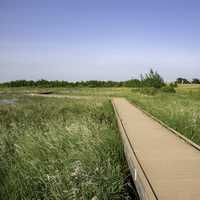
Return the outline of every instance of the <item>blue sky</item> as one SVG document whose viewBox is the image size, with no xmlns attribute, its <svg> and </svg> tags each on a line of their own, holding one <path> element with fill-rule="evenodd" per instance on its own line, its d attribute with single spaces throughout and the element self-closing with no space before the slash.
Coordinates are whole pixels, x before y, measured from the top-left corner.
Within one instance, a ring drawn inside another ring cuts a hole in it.
<svg viewBox="0 0 200 200">
<path fill-rule="evenodd" d="M 96 79 L 103 80 L 124 80 L 133 77 L 139 77 L 140 74 L 146 72 L 151 68 L 156 69 L 167 80 L 173 80 L 180 76 L 190 79 L 196 77 L 200 79 L 200 1 L 196 0 L 103 0 L 0 0 L 0 81 L 14 80 L 19 79 L 39 79 L 43 78 L 51 80 L 58 79 L 66 80 L 70 81 Z"/>
</svg>

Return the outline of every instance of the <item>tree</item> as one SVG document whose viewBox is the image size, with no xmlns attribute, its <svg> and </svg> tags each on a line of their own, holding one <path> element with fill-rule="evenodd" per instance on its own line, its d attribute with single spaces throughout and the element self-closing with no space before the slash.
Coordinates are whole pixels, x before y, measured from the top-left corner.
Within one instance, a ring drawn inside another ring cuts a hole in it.
<svg viewBox="0 0 200 200">
<path fill-rule="evenodd" d="M 124 83 L 125 88 L 126 87 L 140 87 L 141 85 L 141 81 L 137 79 L 134 79 L 126 81 Z"/>
<path fill-rule="evenodd" d="M 179 84 L 190 84 L 190 80 L 189 82 L 187 79 L 179 77 L 179 78 L 176 79 L 176 83 Z"/>
<path fill-rule="evenodd" d="M 145 74 L 145 76 L 142 76 L 141 74 L 141 82 L 142 86 L 148 87 L 159 88 L 163 87 L 165 85 L 164 80 L 156 71 L 154 72 L 152 68 L 149 73 Z"/>
<path fill-rule="evenodd" d="M 200 84 L 200 79 L 195 78 L 192 80 L 192 84 Z"/>
</svg>

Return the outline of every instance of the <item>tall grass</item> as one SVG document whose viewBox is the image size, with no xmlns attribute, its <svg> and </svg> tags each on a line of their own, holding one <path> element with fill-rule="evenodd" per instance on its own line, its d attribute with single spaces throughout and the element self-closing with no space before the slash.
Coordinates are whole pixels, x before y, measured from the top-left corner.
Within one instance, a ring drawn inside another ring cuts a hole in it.
<svg viewBox="0 0 200 200">
<path fill-rule="evenodd" d="M 53 93 L 72 95 L 83 95 L 96 96 L 96 98 L 70 100 L 64 99 L 32 97 L 11 97 L 18 99 L 17 104 L 9 105 L 0 105 L 0 199 L 10 200 L 19 199 L 91 199 L 95 200 L 100 199 L 131 199 L 124 181 L 129 174 L 122 148 L 112 107 L 107 98 L 113 96 L 123 96 L 136 103 L 144 109 L 170 126 L 198 144 L 200 144 L 200 89 L 191 87 L 184 88 L 178 86 L 176 94 L 171 94 L 159 92 L 152 94 L 143 94 L 137 90 L 132 91 L 128 88 L 97 88 L 65 89 L 54 89 Z M 25 92 L 19 88 L 18 95 Z M 5 88 L 4 93 L 12 93 L 12 91 L 7 92 Z M 27 89 L 27 94 L 33 90 Z M 33 91 L 37 92 L 37 88 Z"/>
<path fill-rule="evenodd" d="M 91 199 L 95 200 L 100 199 L 131 199 L 126 186 L 125 179 L 129 174 L 128 168 L 123 153 L 123 149 L 117 129 L 117 126 L 111 104 L 106 100 L 75 100 L 60 99 L 32 97 L 20 97 L 16 105 L 8 105 L 0 106 L 0 199 L 9 200 L 48 199 Z"/>
</svg>

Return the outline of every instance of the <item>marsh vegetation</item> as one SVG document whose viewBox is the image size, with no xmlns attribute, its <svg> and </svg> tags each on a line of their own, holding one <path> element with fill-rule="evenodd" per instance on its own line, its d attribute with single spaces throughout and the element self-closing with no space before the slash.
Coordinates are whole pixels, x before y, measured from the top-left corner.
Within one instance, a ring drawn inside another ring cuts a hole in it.
<svg viewBox="0 0 200 200">
<path fill-rule="evenodd" d="M 19 99 L 17 103 L 12 105 L 0 105 L 0 199 L 7 199 L 11 200 L 18 199 L 100 199 L 131 199 L 130 194 L 131 188 L 127 177 L 130 176 L 128 168 L 125 159 L 122 145 L 118 131 L 116 122 L 111 104 L 108 99 L 99 99 L 95 98 L 91 100 L 81 99 L 76 100 L 66 99 L 18 96 Z"/>
<path fill-rule="evenodd" d="M 8 104 L 0 105 L 0 199 L 6 199 L 97 199 L 136 199 L 136 194 L 127 178 L 130 174 L 123 152 L 123 148 L 119 134 L 116 121 L 110 100 L 114 96 L 126 97 L 130 101 L 135 103 L 165 123 L 196 143 L 200 145 L 200 89 L 199 85 L 190 85 L 177 86 L 176 93 L 167 93 L 161 90 L 147 91 L 136 88 L 135 89 L 122 87 L 106 88 L 39 88 L 17 88 L 3 89 L 1 99 L 18 99 L 14 104 Z M 54 94 L 58 94 L 63 96 L 63 98 L 49 98 L 26 95 L 28 94 L 37 93 L 42 91 L 50 91 Z M 78 98 L 74 99 L 64 97 L 69 95 L 76 96 L 86 96 L 91 98 Z"/>
</svg>

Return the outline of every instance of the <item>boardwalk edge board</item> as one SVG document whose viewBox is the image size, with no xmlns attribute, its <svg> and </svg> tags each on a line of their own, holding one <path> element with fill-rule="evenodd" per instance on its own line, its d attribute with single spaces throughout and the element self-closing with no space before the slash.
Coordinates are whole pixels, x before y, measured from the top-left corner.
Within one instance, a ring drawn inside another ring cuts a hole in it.
<svg viewBox="0 0 200 200">
<path fill-rule="evenodd" d="M 158 198 L 146 174 L 140 163 L 139 159 L 138 159 L 136 154 L 135 154 L 133 146 L 131 144 L 127 134 L 126 133 L 122 120 L 121 120 L 118 112 L 113 101 L 112 102 L 113 106 L 116 116 L 118 124 L 119 129 L 121 134 L 121 137 L 123 141 L 124 146 L 124 150 L 128 165 L 134 182 L 139 196 L 141 200 L 158 200 Z"/>
</svg>

